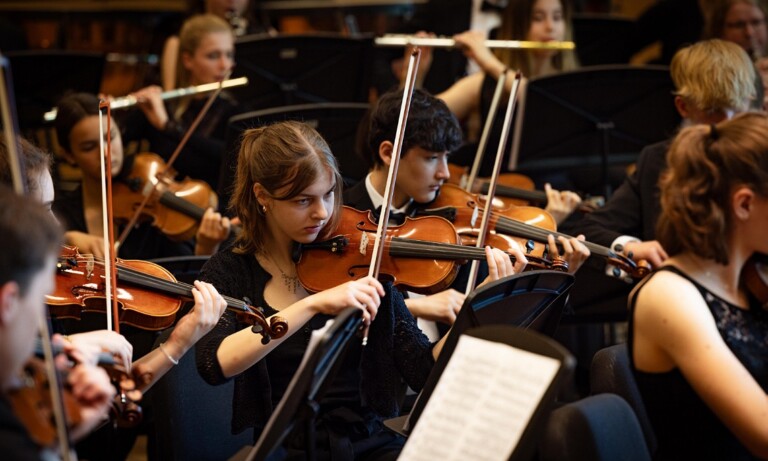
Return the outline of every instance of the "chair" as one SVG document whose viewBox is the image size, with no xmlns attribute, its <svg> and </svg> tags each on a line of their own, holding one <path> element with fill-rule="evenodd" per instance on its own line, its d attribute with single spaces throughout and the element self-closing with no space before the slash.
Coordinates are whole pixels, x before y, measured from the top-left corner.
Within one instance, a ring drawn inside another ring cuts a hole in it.
<svg viewBox="0 0 768 461">
<path fill-rule="evenodd" d="M 236 435 L 231 434 L 232 404 L 234 388 L 234 380 L 221 385 L 212 386 L 203 381 L 196 368 L 194 347 L 180 359 L 178 364 L 162 377 L 150 390 L 157 436 L 156 442 L 159 459 L 168 460 L 201 461 L 216 461 L 226 459 L 243 447 L 252 443 L 252 434 L 249 430 Z M 156 345 L 165 340 L 170 333 L 170 329 L 164 332 L 157 341 Z"/>
<path fill-rule="evenodd" d="M 249 84 L 243 87 L 233 88 L 232 92 L 241 103 L 255 110 L 297 104 L 336 102 L 368 102 L 374 42 L 371 37 L 363 38 L 344 37 L 337 34 L 315 34 L 311 35 L 286 35 L 273 37 L 260 35 L 245 36 L 238 39 L 235 46 L 237 61 L 232 77 L 248 76 Z"/>
<path fill-rule="evenodd" d="M 564 405 L 551 413 L 539 445 L 539 461 L 650 461 L 651 457 L 647 447 L 638 421 L 630 406 L 621 398 L 612 394 L 598 394 Z"/>
<path fill-rule="evenodd" d="M 318 131 L 329 144 L 331 150 L 338 160 L 341 173 L 346 185 L 355 184 L 367 174 L 370 161 L 358 152 L 356 144 L 358 126 L 367 113 L 369 107 L 367 103 L 327 103 L 322 103 L 287 106 L 249 112 L 231 118 L 226 131 L 224 156 L 222 160 L 218 192 L 220 203 L 227 204 L 230 196 L 236 167 L 241 135 L 246 129 L 264 126 L 280 121 L 292 120 L 305 122 Z"/>
<path fill-rule="evenodd" d="M 630 365 L 627 345 L 624 343 L 600 349 L 593 357 L 590 370 L 590 382 L 592 394 L 610 393 L 618 395 L 626 401 L 634 411 L 641 428 L 648 448 L 651 453 L 655 452 L 657 445 L 656 438 L 645 408 L 641 395 L 634 378 Z"/>
</svg>

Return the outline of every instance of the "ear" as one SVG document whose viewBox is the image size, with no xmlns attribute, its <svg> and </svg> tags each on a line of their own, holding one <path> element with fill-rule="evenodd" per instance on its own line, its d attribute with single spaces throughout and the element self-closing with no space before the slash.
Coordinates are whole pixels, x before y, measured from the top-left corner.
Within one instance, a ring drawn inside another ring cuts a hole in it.
<svg viewBox="0 0 768 461">
<path fill-rule="evenodd" d="M 19 303 L 20 290 L 18 284 L 14 281 L 10 281 L 0 286 L 0 327 L 6 327 L 12 323 L 15 317 Z"/>
<path fill-rule="evenodd" d="M 192 55 L 188 52 L 182 52 L 180 57 L 181 59 L 182 64 L 185 69 L 190 70 L 192 66 Z"/>
<path fill-rule="evenodd" d="M 741 186 L 743 187 L 738 187 L 732 196 L 732 207 L 735 218 L 742 221 L 748 220 L 751 216 L 756 196 L 754 191 L 747 187 Z"/>
<path fill-rule="evenodd" d="M 271 198 L 264 188 L 260 183 L 254 183 L 253 188 L 253 193 L 257 200 L 260 206 L 268 206 Z"/>
<path fill-rule="evenodd" d="M 690 111 L 687 102 L 680 96 L 675 96 L 674 101 L 675 106 L 678 112 L 684 119 L 690 117 Z"/>
<path fill-rule="evenodd" d="M 389 167 L 392 159 L 393 149 L 393 143 L 389 141 L 384 141 L 380 144 L 378 153 L 379 157 L 382 161 L 385 166 Z"/>
</svg>

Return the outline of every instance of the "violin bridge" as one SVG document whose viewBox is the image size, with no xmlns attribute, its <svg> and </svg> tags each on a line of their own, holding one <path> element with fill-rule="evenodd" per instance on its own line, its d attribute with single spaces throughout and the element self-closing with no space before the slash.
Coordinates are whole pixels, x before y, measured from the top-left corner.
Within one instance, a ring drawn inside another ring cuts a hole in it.
<svg viewBox="0 0 768 461">
<path fill-rule="evenodd" d="M 479 216 L 479 207 L 475 206 L 473 210 L 472 216 L 470 219 L 470 224 L 473 228 L 477 227 L 476 223 Z"/>
<path fill-rule="evenodd" d="M 86 261 L 86 280 L 90 280 L 93 274 L 94 264 L 94 258 L 92 254 L 88 254 L 90 255 L 82 255 L 85 257 Z"/>
<path fill-rule="evenodd" d="M 365 256 L 367 252 L 367 248 L 369 240 L 369 237 L 367 232 L 363 232 L 360 241 L 359 247 L 359 251 L 361 255 Z"/>
</svg>

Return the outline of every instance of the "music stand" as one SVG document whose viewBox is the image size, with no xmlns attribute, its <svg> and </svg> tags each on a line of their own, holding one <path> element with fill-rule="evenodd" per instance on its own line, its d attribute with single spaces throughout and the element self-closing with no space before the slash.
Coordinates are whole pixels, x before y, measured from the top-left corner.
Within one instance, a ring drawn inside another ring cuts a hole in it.
<svg viewBox="0 0 768 461">
<path fill-rule="evenodd" d="M 346 352 L 349 341 L 355 335 L 361 323 L 362 310 L 354 308 L 348 308 L 335 317 L 333 324 L 324 333 L 314 348 L 296 372 L 279 404 L 272 414 L 259 439 L 244 460 L 250 461 L 267 459 L 297 424 L 303 423 L 305 427 L 306 455 L 309 460 L 314 460 L 315 434 L 315 419 L 319 410 L 319 402 L 336 373 L 342 355 Z"/>
<path fill-rule="evenodd" d="M 242 103 L 254 110 L 281 106 L 310 103 L 341 102 L 368 102 L 371 79 L 371 67 L 373 52 L 373 41 L 371 37 L 356 38 L 344 37 L 334 34 L 318 34 L 314 35 L 289 35 L 273 37 L 258 35 L 245 36 L 238 39 L 235 46 L 237 61 L 232 78 L 246 76 L 249 80 L 249 85 L 231 89 L 234 96 Z"/>
<path fill-rule="evenodd" d="M 644 146 L 669 138 L 679 126 L 680 118 L 674 106 L 674 86 L 666 66 L 631 67 L 624 64 L 594 67 L 531 80 L 521 104 L 522 121 L 516 127 L 509 168 L 530 176 L 540 185 L 548 180 L 557 188 L 568 188 L 610 196 L 608 169 L 611 165 L 626 165 L 635 161 L 639 152 Z M 554 172 L 567 171 L 570 182 L 560 183 L 546 176 Z"/>
<path fill-rule="evenodd" d="M 551 405 L 555 400 L 560 388 L 570 377 L 575 367 L 575 359 L 565 348 L 552 339 L 530 330 L 508 325 L 488 325 L 470 329 L 463 332 L 462 336 L 469 336 L 508 345 L 521 350 L 552 359 L 558 362 L 556 371 L 544 390 L 508 459 L 518 461 L 526 461 L 531 460 L 537 447 L 539 437 L 549 415 Z M 430 398 L 437 387 L 437 381 L 422 390 L 419 401 L 423 401 L 422 408 L 426 407 L 426 401 Z M 430 376 L 435 375 L 441 376 L 449 361 L 445 360 L 440 363 L 436 363 Z M 449 349 L 447 343 L 440 357 L 452 356 L 457 344 L 453 344 Z M 515 375 L 513 379 L 531 379 L 526 372 L 521 372 L 521 376 Z M 467 431 L 472 431 L 474 426 L 465 427 Z M 481 438 L 474 429 L 476 438 Z M 508 418 L 516 418 L 511 414 Z M 526 388 L 527 384 L 519 387 Z M 469 438 L 474 438 L 470 433 Z"/>
<path fill-rule="evenodd" d="M 543 270 L 523 272 L 489 283 L 476 290 L 466 297 L 461 309 L 444 343 L 443 352 L 439 356 L 410 414 L 384 421 L 389 429 L 406 436 L 415 426 L 440 375 L 450 359 L 450 353 L 444 353 L 454 349 L 461 334 L 469 329 L 484 325 L 512 325 L 517 327 L 541 331 L 552 335 L 566 301 L 567 294 L 574 282 L 573 275 L 558 271 Z"/>
<path fill-rule="evenodd" d="M 16 79 L 15 91 L 18 108 L 20 124 L 23 130 L 32 129 L 45 125 L 43 114 L 55 107 L 61 97 L 69 91 L 97 94 L 100 88 L 105 64 L 105 56 L 101 53 L 43 50 L 12 52 L 7 54 Z"/>
<path fill-rule="evenodd" d="M 318 131 L 328 143 L 333 153 L 338 160 L 339 166 L 345 185 L 349 186 L 364 178 L 368 171 L 370 162 L 359 153 L 356 144 L 358 126 L 370 107 L 367 103 L 356 103 L 326 103 L 295 105 L 245 113 L 231 118 L 226 131 L 224 156 L 222 160 L 218 192 L 221 203 L 228 205 L 237 164 L 237 158 L 242 134 L 246 129 L 264 126 L 280 121 L 291 120 L 300 121 L 308 124 Z"/>
<path fill-rule="evenodd" d="M 629 62 L 625 39 L 627 34 L 631 32 L 634 22 L 630 18 L 622 17 L 611 14 L 579 13 L 573 15 L 572 21 L 573 25 L 573 41 L 578 44 L 575 51 L 582 66 L 590 66 L 610 64 L 621 64 Z"/>
</svg>

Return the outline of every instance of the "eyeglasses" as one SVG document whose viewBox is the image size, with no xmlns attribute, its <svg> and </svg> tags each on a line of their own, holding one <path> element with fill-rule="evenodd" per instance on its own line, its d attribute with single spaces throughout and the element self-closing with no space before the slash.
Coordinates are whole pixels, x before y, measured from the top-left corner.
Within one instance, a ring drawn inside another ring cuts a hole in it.
<svg viewBox="0 0 768 461">
<path fill-rule="evenodd" d="M 742 21 L 726 22 L 724 26 L 728 29 L 735 29 L 746 30 L 749 25 L 752 29 L 756 29 L 760 27 L 765 25 L 766 22 L 765 19 L 753 19 L 748 21 Z"/>
</svg>

